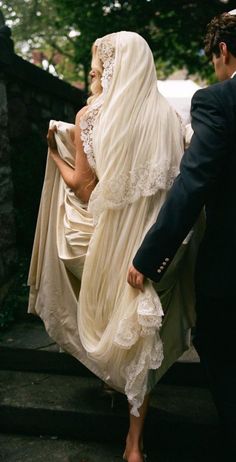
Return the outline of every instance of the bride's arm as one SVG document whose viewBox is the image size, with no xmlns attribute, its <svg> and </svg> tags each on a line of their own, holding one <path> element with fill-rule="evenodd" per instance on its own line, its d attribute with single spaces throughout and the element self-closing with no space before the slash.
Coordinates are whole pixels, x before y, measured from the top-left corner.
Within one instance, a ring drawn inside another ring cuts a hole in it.
<svg viewBox="0 0 236 462">
<path fill-rule="evenodd" d="M 88 162 L 86 154 L 84 153 L 83 146 L 81 138 L 80 119 L 82 115 L 86 112 L 87 107 L 83 107 L 78 113 L 76 117 L 75 134 L 75 142 L 76 152 L 75 165 L 75 169 L 69 166 L 59 155 L 54 137 L 54 129 L 49 129 L 47 138 L 51 156 L 58 168 L 62 177 L 67 185 L 73 190 L 76 196 L 84 202 L 87 203 L 94 188 L 97 182 L 96 176 L 94 172 L 91 168 Z"/>
</svg>

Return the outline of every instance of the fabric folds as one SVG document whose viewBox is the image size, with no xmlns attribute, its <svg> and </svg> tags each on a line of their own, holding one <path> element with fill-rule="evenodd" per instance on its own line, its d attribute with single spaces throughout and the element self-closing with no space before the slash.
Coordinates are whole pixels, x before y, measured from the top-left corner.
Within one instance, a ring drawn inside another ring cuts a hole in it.
<svg viewBox="0 0 236 462">
<path fill-rule="evenodd" d="M 64 183 L 50 157 L 48 158 L 29 276 L 30 293 L 29 312 L 39 315 L 43 320 L 50 336 L 66 351 L 74 356 L 108 384 L 126 395 L 131 406 L 131 413 L 137 416 L 145 395 L 189 345 L 190 328 L 194 322 L 193 269 L 199 234 L 197 229 L 189 242 L 183 244 L 159 285 L 155 287 L 150 280 L 146 281 L 143 293 L 129 286 L 126 279 L 129 266 L 146 233 L 154 222 L 177 172 L 183 147 L 183 139 L 179 119 L 157 90 L 155 68 L 151 53 L 143 39 L 135 33 L 122 32 L 113 35 L 107 42 L 100 38 L 101 54 L 113 62 L 106 62 L 103 80 L 105 91 L 81 120 L 82 139 L 91 167 L 95 170 L 98 181 L 88 204 L 83 204 Z M 75 150 L 71 134 L 74 126 L 63 122 L 50 121 L 57 126 L 56 140 L 60 156 L 73 168 L 75 161 Z"/>
</svg>

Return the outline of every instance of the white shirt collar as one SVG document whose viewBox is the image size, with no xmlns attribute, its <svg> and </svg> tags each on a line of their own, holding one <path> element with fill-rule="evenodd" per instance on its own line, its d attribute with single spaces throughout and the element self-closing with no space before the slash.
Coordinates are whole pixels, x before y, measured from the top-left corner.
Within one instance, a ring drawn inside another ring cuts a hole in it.
<svg viewBox="0 0 236 462">
<path fill-rule="evenodd" d="M 236 71 L 231 75 L 231 79 L 232 78 L 236 75 Z"/>
</svg>

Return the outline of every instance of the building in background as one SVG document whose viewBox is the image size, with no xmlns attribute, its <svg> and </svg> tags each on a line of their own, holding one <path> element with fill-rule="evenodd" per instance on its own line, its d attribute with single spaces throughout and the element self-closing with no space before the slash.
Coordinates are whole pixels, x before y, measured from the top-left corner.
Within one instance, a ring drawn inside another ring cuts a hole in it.
<svg viewBox="0 0 236 462">
<path fill-rule="evenodd" d="M 190 113 L 191 101 L 192 97 L 197 90 L 202 88 L 190 79 L 182 80 L 169 79 L 167 80 L 158 80 L 158 87 L 160 92 L 166 97 L 169 102 L 175 109 L 180 115 L 182 119 L 184 124 L 188 124 L 190 121 Z"/>
</svg>

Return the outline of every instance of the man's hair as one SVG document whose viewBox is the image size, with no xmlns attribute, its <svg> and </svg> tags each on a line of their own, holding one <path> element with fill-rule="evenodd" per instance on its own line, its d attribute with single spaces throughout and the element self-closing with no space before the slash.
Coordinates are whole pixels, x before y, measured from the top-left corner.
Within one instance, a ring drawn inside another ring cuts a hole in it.
<svg viewBox="0 0 236 462">
<path fill-rule="evenodd" d="M 224 42 L 227 46 L 228 51 L 234 56 L 236 57 L 236 15 L 232 15 L 228 13 L 224 13 L 213 18 L 207 26 L 206 34 L 204 42 L 205 46 L 205 55 L 211 60 L 214 53 L 218 58 L 220 55 L 219 43 Z"/>
</svg>

